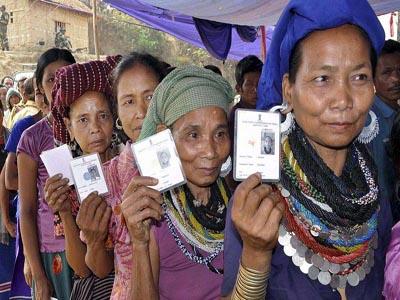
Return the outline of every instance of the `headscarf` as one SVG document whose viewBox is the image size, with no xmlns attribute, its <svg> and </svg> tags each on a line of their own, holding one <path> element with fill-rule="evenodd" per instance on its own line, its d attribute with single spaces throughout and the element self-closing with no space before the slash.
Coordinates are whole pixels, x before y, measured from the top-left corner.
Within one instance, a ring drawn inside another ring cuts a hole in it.
<svg viewBox="0 0 400 300">
<path fill-rule="evenodd" d="M 76 63 L 61 68 L 56 72 L 55 81 L 52 92 L 53 100 L 51 104 L 51 108 L 53 117 L 53 132 L 55 140 L 58 145 L 70 142 L 69 134 L 63 119 L 68 116 L 69 108 L 74 101 L 88 91 L 96 91 L 105 94 L 108 99 L 112 94 L 112 88 L 110 80 L 110 74 L 121 58 L 121 56 L 108 56 L 105 61 L 92 61 L 80 64 Z"/>
<path fill-rule="evenodd" d="M 313 0 L 292 0 L 286 7 L 280 18 L 274 31 L 273 37 L 263 69 L 258 86 L 258 94 L 257 109 L 268 109 L 274 106 L 282 103 L 282 79 L 284 74 L 288 72 L 290 55 L 297 42 L 313 31 L 335 28 L 345 24 L 352 24 L 360 27 L 366 32 L 377 55 L 379 55 L 384 43 L 385 37 L 384 31 L 376 15 L 369 4 L 366 0 L 321 0 L 317 1 Z"/>
<path fill-rule="evenodd" d="M 197 109 L 209 106 L 216 106 L 222 108 L 227 114 L 229 109 L 229 103 L 231 103 L 234 97 L 233 91 L 228 81 L 221 76 L 209 70 L 194 66 L 185 66 L 187 67 L 177 68 L 167 75 L 161 83 L 157 87 L 143 123 L 141 133 L 138 140 L 148 137 L 156 133 L 157 125 L 162 124 L 169 127 L 178 119 L 188 113 Z"/>
<path fill-rule="evenodd" d="M 19 97 L 21 101 L 22 97 L 21 94 L 15 89 L 11 87 L 11 88 L 8 89 L 6 96 L 6 103 L 8 107 L 10 106 L 10 102 L 9 102 L 11 97 L 15 95 Z"/>
</svg>

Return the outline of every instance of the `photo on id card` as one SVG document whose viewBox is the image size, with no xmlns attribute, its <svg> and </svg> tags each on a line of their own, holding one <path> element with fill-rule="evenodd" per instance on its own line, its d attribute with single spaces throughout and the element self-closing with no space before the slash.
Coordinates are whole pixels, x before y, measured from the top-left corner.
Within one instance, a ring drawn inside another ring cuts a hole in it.
<svg viewBox="0 0 400 300">
<path fill-rule="evenodd" d="M 168 129 L 160 132 L 152 136 L 142 140 L 132 145 L 132 151 L 141 176 L 147 176 L 155 178 L 159 181 L 157 185 L 152 187 L 156 190 L 160 191 L 161 193 L 186 183 L 186 179 L 183 171 L 181 162 L 176 149 L 175 143 L 173 139 L 171 131 Z"/>
<path fill-rule="evenodd" d="M 280 179 L 280 113 L 272 112 L 243 109 L 237 109 L 235 112 L 235 134 L 234 157 L 233 176 L 236 181 L 242 181 L 246 179 L 251 175 L 257 172 L 261 173 L 263 182 L 278 182 Z"/>
<path fill-rule="evenodd" d="M 103 171 L 99 155 L 96 153 L 94 154 L 86 155 L 76 158 L 71 161 L 70 165 L 75 184 L 75 187 L 78 193 L 81 202 L 91 193 L 97 191 L 100 195 L 108 193 L 108 190 Z"/>
</svg>

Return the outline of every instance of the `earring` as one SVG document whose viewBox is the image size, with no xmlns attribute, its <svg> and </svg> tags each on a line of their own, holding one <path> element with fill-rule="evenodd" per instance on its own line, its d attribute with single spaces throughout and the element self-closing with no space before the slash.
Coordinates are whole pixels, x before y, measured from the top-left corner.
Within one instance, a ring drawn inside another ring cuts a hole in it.
<svg viewBox="0 0 400 300">
<path fill-rule="evenodd" d="M 229 174 L 232 169 L 232 161 L 231 156 L 228 156 L 227 160 L 225 161 L 221 167 L 220 173 L 220 177 L 225 177 Z"/>
<path fill-rule="evenodd" d="M 115 125 L 118 130 L 122 130 L 123 128 L 122 124 L 119 118 L 117 118 L 115 122 Z"/>
<path fill-rule="evenodd" d="M 288 136 L 293 130 L 295 126 L 294 116 L 291 111 L 285 114 L 286 120 L 280 124 L 280 129 L 281 135 L 286 136 Z M 278 105 L 280 106 L 275 106 L 270 109 L 269 111 L 271 112 L 275 112 L 279 110 L 281 113 L 287 109 L 287 105 Z"/>
<path fill-rule="evenodd" d="M 371 121 L 369 125 L 364 127 L 361 132 L 357 138 L 358 142 L 362 143 L 363 144 L 367 144 L 369 143 L 378 135 L 379 131 L 379 122 L 375 113 L 371 110 L 370 109 L 369 114 Z"/>
<path fill-rule="evenodd" d="M 76 140 L 74 139 L 69 142 L 69 146 L 71 150 L 72 151 L 76 151 L 77 149 L 77 145 L 78 147 Z"/>
<path fill-rule="evenodd" d="M 113 132 L 112 135 L 110 147 L 112 149 L 117 148 L 121 143 L 121 141 L 117 133 L 115 132 Z"/>
</svg>

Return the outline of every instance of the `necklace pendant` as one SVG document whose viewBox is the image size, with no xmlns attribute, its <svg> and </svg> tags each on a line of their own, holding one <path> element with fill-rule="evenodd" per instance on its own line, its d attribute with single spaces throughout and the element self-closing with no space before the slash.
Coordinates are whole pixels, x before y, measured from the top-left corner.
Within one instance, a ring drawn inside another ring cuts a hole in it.
<svg viewBox="0 0 400 300">
<path fill-rule="evenodd" d="M 196 199 L 195 200 L 194 198 L 193 203 L 195 207 L 200 207 L 201 205 L 201 201 L 200 201 Z"/>
</svg>

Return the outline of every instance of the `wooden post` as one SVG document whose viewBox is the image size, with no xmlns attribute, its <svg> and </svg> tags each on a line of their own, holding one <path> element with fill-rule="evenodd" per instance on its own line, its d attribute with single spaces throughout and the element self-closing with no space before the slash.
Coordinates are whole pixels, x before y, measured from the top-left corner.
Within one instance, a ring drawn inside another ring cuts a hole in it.
<svg viewBox="0 0 400 300">
<path fill-rule="evenodd" d="M 93 0 L 92 4 L 93 8 L 93 32 L 94 42 L 95 54 L 98 60 L 100 59 L 99 50 L 98 40 L 97 31 L 97 0 Z"/>
<path fill-rule="evenodd" d="M 266 33 L 265 26 L 261 26 L 261 54 L 263 62 L 265 63 L 266 59 L 267 52 L 266 45 Z"/>
<path fill-rule="evenodd" d="M 397 11 L 397 41 L 399 41 L 400 43 L 400 11 Z"/>
</svg>

